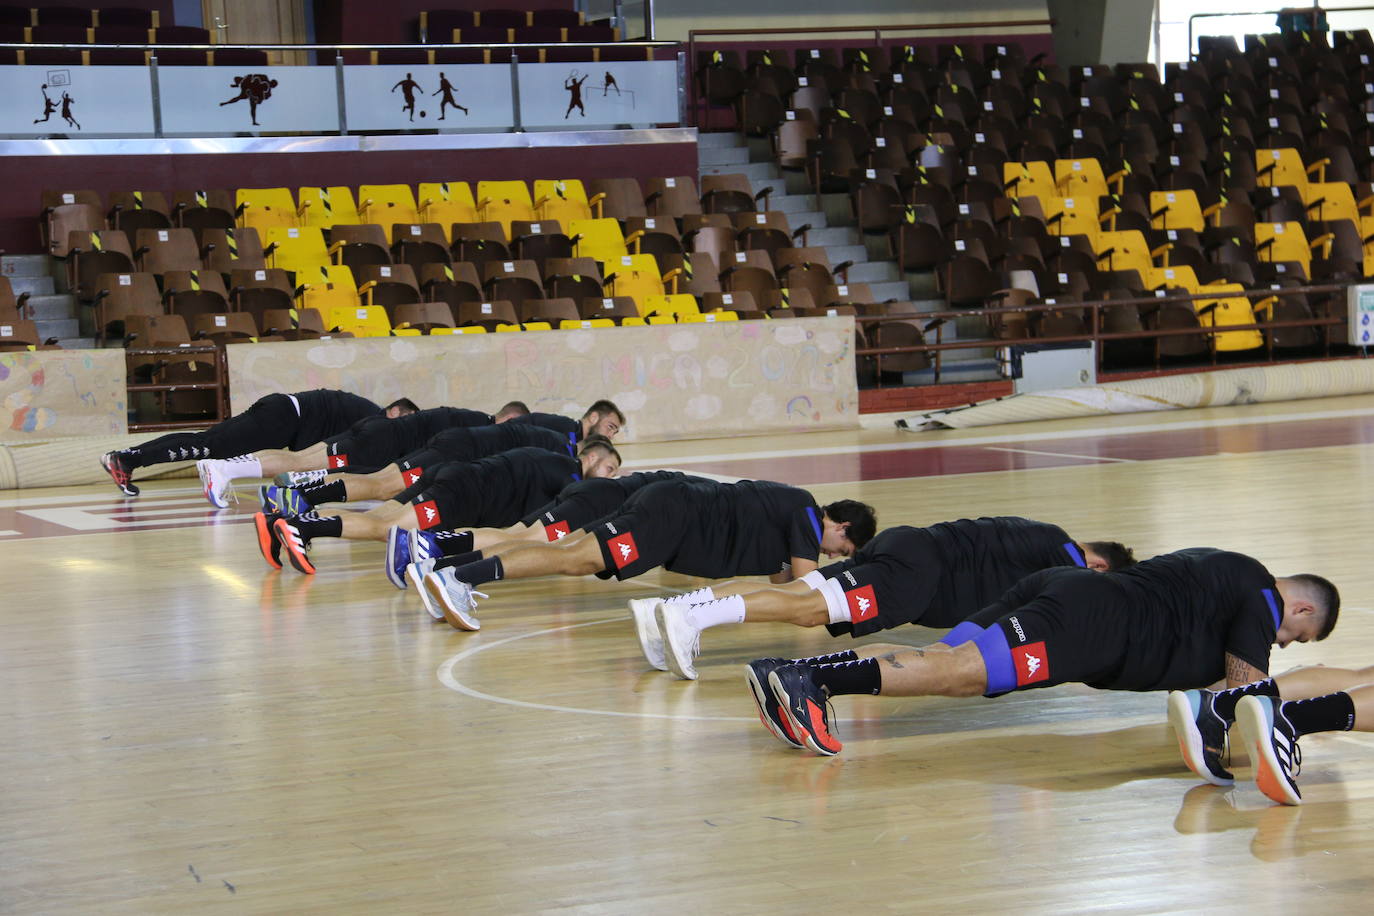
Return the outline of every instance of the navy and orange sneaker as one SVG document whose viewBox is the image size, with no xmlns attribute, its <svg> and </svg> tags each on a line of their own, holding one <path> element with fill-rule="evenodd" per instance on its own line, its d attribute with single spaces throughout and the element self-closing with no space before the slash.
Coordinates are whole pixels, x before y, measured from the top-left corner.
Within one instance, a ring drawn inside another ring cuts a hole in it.
<svg viewBox="0 0 1374 916">
<path fill-rule="evenodd" d="M 792 664 L 791 660 L 782 658 L 761 658 L 752 661 L 746 665 L 746 678 L 757 706 L 760 720 L 777 739 L 790 747 L 805 750 L 806 744 L 793 733 L 791 725 L 783 711 L 769 684 L 769 674 L 777 667 Z"/>
<path fill-rule="evenodd" d="M 103 454 L 100 459 L 102 467 L 110 476 L 123 494 L 129 496 L 137 496 L 140 492 L 139 488 L 131 482 L 132 469 L 125 464 L 120 450 L 113 450 Z"/>
<path fill-rule="evenodd" d="M 278 517 L 271 527 L 274 536 L 281 549 L 285 551 L 287 558 L 293 567 L 303 574 L 313 575 L 317 570 L 307 555 L 309 541 L 302 534 L 298 526 L 292 524 L 292 519 Z"/>
<path fill-rule="evenodd" d="M 1257 786 L 1270 799 L 1280 804 L 1301 805 L 1301 794 L 1294 779 L 1301 769 L 1301 752 L 1298 746 L 1296 731 L 1283 712 L 1283 701 L 1278 697 L 1248 696 L 1241 699 L 1236 708 L 1236 722 L 1241 731 L 1247 752 L 1250 757 Z"/>
<path fill-rule="evenodd" d="M 1168 720 L 1174 732 L 1185 762 L 1199 777 L 1214 785 L 1228 786 L 1234 783 L 1233 775 L 1225 768 L 1223 761 L 1227 756 L 1227 740 L 1230 723 L 1217 714 L 1214 707 L 1215 692 L 1201 689 L 1170 692 L 1168 699 Z"/>
<path fill-rule="evenodd" d="M 260 511 L 254 514 L 254 524 L 260 551 L 265 561 L 274 569 L 281 569 L 280 546 L 273 534 L 272 525 L 282 517 L 275 513 L 267 513 Z"/>
<path fill-rule="evenodd" d="M 793 663 L 772 668 L 767 677 L 774 695 L 789 723 L 794 737 L 800 738 L 809 749 L 821 755 L 832 756 L 840 752 L 843 744 L 832 734 L 826 709 L 827 698 L 813 680 L 807 666 Z"/>
</svg>

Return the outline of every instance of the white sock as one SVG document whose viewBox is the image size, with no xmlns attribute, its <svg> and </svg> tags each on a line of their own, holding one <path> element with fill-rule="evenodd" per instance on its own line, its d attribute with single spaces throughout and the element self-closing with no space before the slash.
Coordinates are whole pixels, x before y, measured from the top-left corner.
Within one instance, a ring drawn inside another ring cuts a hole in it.
<svg viewBox="0 0 1374 916">
<path fill-rule="evenodd" d="M 223 469 L 226 478 L 230 480 L 241 478 L 257 478 L 263 476 L 260 460 L 252 455 L 230 458 L 224 464 Z"/>
<path fill-rule="evenodd" d="M 716 596 L 714 594 L 711 586 L 705 586 L 693 591 L 667 599 L 668 603 L 689 604 L 694 604 L 703 603 L 714 600 Z"/>
<path fill-rule="evenodd" d="M 720 599 L 692 605 L 686 609 L 687 621 L 700 630 L 722 624 L 731 624 L 742 623 L 745 618 L 745 601 L 743 596 L 733 595 Z"/>
</svg>

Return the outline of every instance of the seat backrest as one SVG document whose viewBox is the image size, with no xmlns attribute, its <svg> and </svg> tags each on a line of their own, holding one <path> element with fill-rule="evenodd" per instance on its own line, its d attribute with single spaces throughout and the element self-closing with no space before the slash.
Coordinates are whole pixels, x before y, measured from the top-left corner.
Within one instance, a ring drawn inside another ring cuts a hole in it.
<svg viewBox="0 0 1374 916">
<path fill-rule="evenodd" d="M 303 226 L 331 227 L 337 224 L 356 224 L 360 222 L 355 199 L 351 188 L 344 186 L 331 186 L 327 187 L 299 187 L 297 193 L 299 223 Z"/>
<path fill-rule="evenodd" d="M 25 320 L 0 321 L 0 349 L 38 347 L 42 342 L 42 338 L 34 322 Z"/>
<path fill-rule="evenodd" d="M 199 246 L 191 229 L 182 227 L 165 229 L 140 229 L 135 233 L 134 243 L 136 258 L 142 270 L 160 275 L 169 270 L 196 270 L 203 266 Z"/>
<path fill-rule="evenodd" d="M 266 266 L 262 243 L 258 231 L 252 227 L 228 228 L 208 227 L 198 231 L 197 235 L 202 248 L 206 268 L 228 274 L 235 269 L 258 269 Z"/>
<path fill-rule="evenodd" d="M 324 239 L 322 229 L 318 226 L 269 227 L 263 235 L 263 241 L 267 248 L 276 248 L 268 257 L 273 266 L 288 271 L 304 271 L 328 265 L 331 261 Z"/>
<path fill-rule="evenodd" d="M 162 275 L 164 295 L 171 291 L 204 291 L 218 294 L 226 299 L 228 294 L 220 273 L 213 270 L 191 270 L 180 269 L 168 271 Z"/>
<path fill-rule="evenodd" d="M 240 188 L 235 191 L 235 210 L 240 225 L 256 227 L 261 233 L 271 227 L 289 227 L 298 226 L 297 205 L 288 187 L 274 188 Z"/>
<path fill-rule="evenodd" d="M 421 182 L 418 187 L 418 209 L 419 219 L 448 226 L 456 222 L 474 222 L 479 219 L 476 202 L 469 184 L 465 181 L 448 182 Z"/>
<path fill-rule="evenodd" d="M 420 221 L 415 196 L 409 185 L 393 184 L 389 185 L 359 185 L 357 198 L 359 222 L 381 224 L 389 237 L 391 226 L 397 223 L 412 223 Z"/>
<path fill-rule="evenodd" d="M 585 220 L 571 220 L 566 223 L 566 232 L 574 241 L 574 251 L 577 256 L 591 257 L 603 262 L 628 254 L 619 221 L 609 218 Z"/>
</svg>

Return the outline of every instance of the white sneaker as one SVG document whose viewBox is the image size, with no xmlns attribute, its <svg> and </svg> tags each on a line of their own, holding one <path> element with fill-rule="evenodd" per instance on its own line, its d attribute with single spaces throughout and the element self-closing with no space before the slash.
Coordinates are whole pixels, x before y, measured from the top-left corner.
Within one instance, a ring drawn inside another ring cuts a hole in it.
<svg viewBox="0 0 1374 916">
<path fill-rule="evenodd" d="M 688 606 L 658 600 L 655 607 L 655 618 L 663 640 L 664 655 L 669 669 L 683 679 L 696 680 L 698 675 L 693 662 L 699 651 L 700 630 L 688 622 L 687 615 Z"/>
<path fill-rule="evenodd" d="M 479 630 L 481 625 L 475 614 L 476 604 L 475 597 L 487 598 L 486 594 L 474 591 L 471 585 L 458 579 L 454 567 L 446 567 L 436 572 L 432 572 L 425 576 L 423 582 L 431 598 L 437 602 L 443 610 L 443 617 L 453 628 L 469 631 Z"/>
<path fill-rule="evenodd" d="M 423 584 L 424 578 L 434 571 L 434 565 L 435 561 L 431 559 L 412 563 L 407 566 L 404 573 L 405 579 L 409 585 L 419 596 L 427 613 L 436 620 L 444 620 L 443 609 L 433 602 L 428 591 Z"/>
<path fill-rule="evenodd" d="M 228 508 L 228 501 L 226 491 L 232 482 L 224 472 L 224 461 L 215 459 L 203 459 L 196 462 L 198 474 L 203 486 L 203 492 L 209 502 L 217 508 Z"/>
<path fill-rule="evenodd" d="M 640 646 L 645 657 L 652 667 L 661 671 L 669 671 L 665 656 L 662 635 L 655 617 L 654 609 L 661 599 L 655 598 L 630 599 L 628 603 L 633 618 Z"/>
</svg>

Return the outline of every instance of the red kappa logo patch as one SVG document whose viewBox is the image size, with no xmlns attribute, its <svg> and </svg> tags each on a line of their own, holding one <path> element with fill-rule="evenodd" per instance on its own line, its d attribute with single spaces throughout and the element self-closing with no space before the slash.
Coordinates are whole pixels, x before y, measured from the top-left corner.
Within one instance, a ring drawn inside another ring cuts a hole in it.
<svg viewBox="0 0 1374 916">
<path fill-rule="evenodd" d="M 346 453 L 328 456 L 328 467 L 334 469 L 346 466 L 348 463 L 348 455 Z"/>
<path fill-rule="evenodd" d="M 872 586 L 865 586 L 851 591 L 846 591 L 845 594 L 848 605 L 851 622 L 856 623 L 868 620 L 876 616 L 878 612 L 878 604 L 874 590 Z"/>
<path fill-rule="evenodd" d="M 412 486 L 415 482 L 419 480 L 423 473 L 423 468 L 415 468 L 404 470 L 402 472 L 403 481 L 406 487 Z"/>
<path fill-rule="evenodd" d="M 627 532 L 610 539 L 607 543 L 617 569 L 622 569 L 634 562 L 640 557 L 632 533 Z"/>
<path fill-rule="evenodd" d="M 434 527 L 440 523 L 440 515 L 435 501 L 429 500 L 414 505 L 414 509 L 420 529 L 428 529 Z"/>
<path fill-rule="evenodd" d="M 1044 642 L 1041 641 L 1023 646 L 1018 646 L 1011 649 L 1018 687 L 1033 683 L 1048 680 L 1050 676 L 1047 653 Z"/>
<path fill-rule="evenodd" d="M 545 528 L 547 539 L 551 542 L 562 539 L 570 534 L 570 524 L 565 520 L 549 524 L 545 524 Z"/>
</svg>

